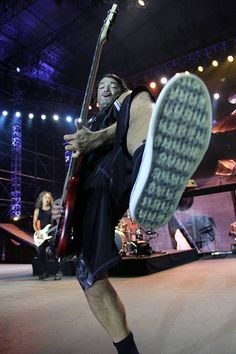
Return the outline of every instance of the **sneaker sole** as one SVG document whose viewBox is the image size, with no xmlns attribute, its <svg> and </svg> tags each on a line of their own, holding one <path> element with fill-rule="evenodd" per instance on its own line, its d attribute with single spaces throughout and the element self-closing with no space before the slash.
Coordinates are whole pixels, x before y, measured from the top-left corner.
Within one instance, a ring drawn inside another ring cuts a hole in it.
<svg viewBox="0 0 236 354">
<path fill-rule="evenodd" d="M 141 226 L 155 229 L 166 224 L 177 207 L 188 181 L 196 170 L 206 151 L 209 143 L 211 132 L 211 103 L 209 94 L 205 85 L 199 78 L 194 75 L 179 74 L 171 79 L 162 90 L 155 105 L 153 113 L 151 118 L 141 165 L 136 181 L 131 193 L 129 209 L 132 216 L 137 222 Z"/>
</svg>

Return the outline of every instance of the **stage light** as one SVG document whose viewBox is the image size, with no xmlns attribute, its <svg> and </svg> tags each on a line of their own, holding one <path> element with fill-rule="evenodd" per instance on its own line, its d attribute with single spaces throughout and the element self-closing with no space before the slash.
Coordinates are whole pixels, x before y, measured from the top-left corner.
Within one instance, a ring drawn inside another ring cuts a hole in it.
<svg viewBox="0 0 236 354">
<path fill-rule="evenodd" d="M 72 122 L 72 117 L 71 116 L 67 116 L 66 119 L 67 122 Z"/>
<path fill-rule="evenodd" d="M 236 104 L 236 93 L 231 94 L 228 98 L 228 102 L 232 104 Z"/>
<path fill-rule="evenodd" d="M 199 72 L 203 72 L 204 70 L 205 69 L 201 66 L 198 66 L 198 70 Z"/>
<path fill-rule="evenodd" d="M 92 106 L 90 104 L 89 106 L 89 110 L 92 110 Z"/>
<path fill-rule="evenodd" d="M 189 71 L 185 71 L 186 76 L 187 75 L 190 75 L 190 72 Z"/>
<path fill-rule="evenodd" d="M 33 113 L 29 113 L 28 117 L 31 119 L 35 118 L 34 117 L 34 114 Z"/>
<path fill-rule="evenodd" d="M 21 117 L 21 113 L 17 111 L 15 114 L 15 115 L 17 118 Z"/>
<path fill-rule="evenodd" d="M 41 117 L 42 120 L 45 120 L 46 119 L 46 115 L 44 114 L 42 114 Z"/>
<path fill-rule="evenodd" d="M 219 65 L 217 60 L 213 60 L 212 63 L 213 66 L 216 67 Z"/>
<path fill-rule="evenodd" d="M 166 77 L 162 77 L 160 80 L 161 83 L 165 85 L 167 82 L 168 81 Z"/>
<path fill-rule="evenodd" d="M 18 67 L 16 67 L 16 71 L 19 72 L 22 70 Z"/>
<path fill-rule="evenodd" d="M 14 216 L 13 219 L 13 221 L 17 221 L 21 219 L 20 218 L 19 216 Z"/>
<path fill-rule="evenodd" d="M 54 114 L 53 117 L 54 120 L 57 121 L 59 120 L 59 116 L 56 114 Z"/>
<path fill-rule="evenodd" d="M 96 106 L 98 109 L 99 107 L 99 105 L 97 101 Z"/>
<path fill-rule="evenodd" d="M 80 119 L 79 117 L 77 120 L 78 123 L 81 123 L 82 121 L 81 117 Z"/>
<path fill-rule="evenodd" d="M 6 116 L 5 117 L 8 115 L 8 111 L 3 111 L 2 114 L 2 116 Z"/>
<path fill-rule="evenodd" d="M 219 93 L 214 93 L 213 97 L 214 97 L 215 100 L 218 100 L 220 97 Z"/>
<path fill-rule="evenodd" d="M 145 1 L 143 0 L 138 0 L 138 5 L 141 7 L 145 7 L 146 5 Z"/>
<path fill-rule="evenodd" d="M 234 61 L 234 57 L 231 55 L 230 54 L 227 58 L 227 59 L 229 62 L 233 62 Z"/>
<path fill-rule="evenodd" d="M 156 82 L 152 81 L 152 83 L 151 81 L 149 85 L 151 89 L 156 89 L 157 85 L 156 86 Z"/>
</svg>

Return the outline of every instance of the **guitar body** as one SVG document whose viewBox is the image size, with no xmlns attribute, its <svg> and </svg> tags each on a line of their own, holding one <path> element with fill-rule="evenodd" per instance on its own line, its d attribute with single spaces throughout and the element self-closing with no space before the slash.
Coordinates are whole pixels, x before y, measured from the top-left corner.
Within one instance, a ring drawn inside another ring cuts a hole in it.
<svg viewBox="0 0 236 354">
<path fill-rule="evenodd" d="M 74 176 L 70 180 L 68 184 L 67 193 L 66 199 L 64 205 L 64 210 L 65 212 L 62 218 L 61 218 L 58 230 L 59 230 L 59 234 L 57 238 L 55 251 L 55 255 L 59 258 L 64 258 L 62 257 L 68 256 L 69 245 L 71 240 L 72 234 L 73 217 L 77 194 L 79 182 L 79 178 Z"/>
<path fill-rule="evenodd" d="M 41 231 L 40 229 L 40 232 L 43 237 L 44 238 L 40 238 L 37 233 L 36 231 L 34 234 L 34 242 L 37 247 L 41 246 L 45 241 L 52 238 L 53 237 L 48 235 L 48 234 L 51 230 L 50 231 L 51 224 L 46 225 Z"/>
</svg>

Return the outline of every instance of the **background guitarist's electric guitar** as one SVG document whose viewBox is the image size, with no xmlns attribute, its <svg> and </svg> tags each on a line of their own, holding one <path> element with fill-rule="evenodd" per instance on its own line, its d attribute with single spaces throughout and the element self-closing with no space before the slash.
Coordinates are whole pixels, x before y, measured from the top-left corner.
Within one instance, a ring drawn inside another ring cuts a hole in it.
<svg viewBox="0 0 236 354">
<path fill-rule="evenodd" d="M 34 234 L 34 242 L 37 247 L 41 246 L 45 241 L 52 238 L 52 236 L 48 234 L 50 233 L 56 229 L 56 226 L 50 227 L 53 225 L 49 224 L 48 224 L 41 230 L 39 230 L 40 233 L 42 237 L 39 237 L 38 233 L 36 231 Z"/>
<path fill-rule="evenodd" d="M 69 244 L 73 237 L 73 232 L 72 228 L 73 224 L 73 213 L 76 201 L 79 179 L 79 172 L 81 168 L 83 160 L 82 156 L 79 156 L 79 152 L 72 153 L 72 155 L 64 185 L 61 200 L 61 210 L 65 210 L 63 214 L 57 221 L 57 226 L 54 238 L 54 254 L 60 259 L 70 255 L 68 252 Z M 105 20 L 99 35 L 91 68 L 83 102 L 80 114 L 81 123 L 78 125 L 78 129 L 85 125 L 88 117 L 89 106 L 91 101 L 97 71 L 102 48 L 106 41 L 107 41 L 110 30 L 117 13 L 117 5 L 114 3 Z M 79 210 L 77 214 L 79 216 Z"/>
</svg>

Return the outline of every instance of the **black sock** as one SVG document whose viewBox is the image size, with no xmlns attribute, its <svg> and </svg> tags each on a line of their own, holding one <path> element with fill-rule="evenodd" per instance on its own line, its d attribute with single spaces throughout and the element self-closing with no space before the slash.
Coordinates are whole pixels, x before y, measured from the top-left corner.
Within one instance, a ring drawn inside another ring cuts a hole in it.
<svg viewBox="0 0 236 354">
<path fill-rule="evenodd" d="M 119 342 L 115 343 L 113 343 L 117 350 L 118 354 L 139 354 L 138 350 L 134 341 L 133 335 L 131 331 L 130 334 L 125 338 Z"/>
</svg>

